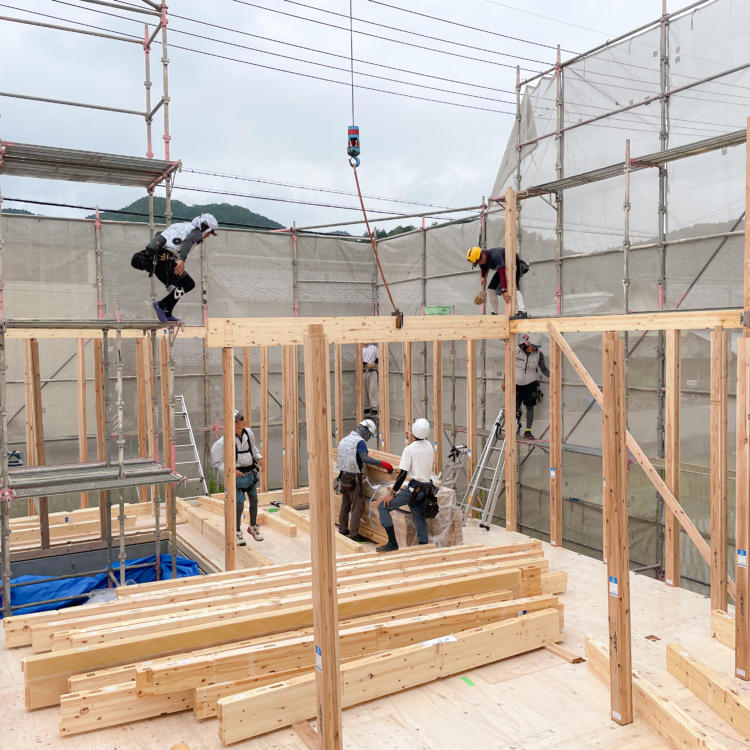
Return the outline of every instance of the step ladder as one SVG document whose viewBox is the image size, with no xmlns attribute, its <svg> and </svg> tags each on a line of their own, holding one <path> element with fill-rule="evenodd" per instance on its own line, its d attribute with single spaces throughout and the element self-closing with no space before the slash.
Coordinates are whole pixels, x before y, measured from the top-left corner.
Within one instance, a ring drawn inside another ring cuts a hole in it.
<svg viewBox="0 0 750 750">
<path fill-rule="evenodd" d="M 174 406 L 176 463 L 175 467 L 179 473 L 186 477 L 187 482 L 200 482 L 203 494 L 209 494 L 204 472 L 199 456 L 189 416 L 183 395 L 174 395 Z M 184 470 L 180 467 L 193 467 L 193 471 Z"/>
<path fill-rule="evenodd" d="M 469 482 L 465 495 L 459 506 L 462 512 L 462 521 L 464 525 L 472 512 L 481 511 L 480 527 L 489 530 L 492 522 L 497 501 L 505 486 L 505 419 L 504 408 L 501 408 L 486 441 L 475 471 Z"/>
<path fill-rule="evenodd" d="M 457 482 L 462 473 L 466 475 L 467 446 L 462 444 L 452 446 L 450 451 L 439 476 L 440 485 L 455 490 Z"/>
</svg>

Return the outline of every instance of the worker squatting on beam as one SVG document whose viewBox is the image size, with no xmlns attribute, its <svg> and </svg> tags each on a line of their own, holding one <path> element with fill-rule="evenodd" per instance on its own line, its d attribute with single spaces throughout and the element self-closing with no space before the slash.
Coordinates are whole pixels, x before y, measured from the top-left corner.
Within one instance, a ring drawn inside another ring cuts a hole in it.
<svg viewBox="0 0 750 750">
<path fill-rule="evenodd" d="M 237 546 L 246 546 L 241 526 L 245 497 L 247 495 L 249 510 L 249 525 L 247 531 L 257 542 L 264 539 L 257 522 L 258 503 L 257 490 L 259 473 L 262 468 L 263 457 L 258 448 L 253 431 L 246 423 L 244 415 L 236 409 L 234 413 L 235 435 L 235 454 L 236 512 L 236 524 Z M 224 475 L 224 437 L 223 435 L 212 445 L 210 453 L 212 466 L 220 477 Z"/>
<path fill-rule="evenodd" d="M 173 310 L 180 298 L 195 287 L 195 281 L 184 270 L 186 259 L 193 245 L 200 244 L 211 234 L 215 235 L 219 224 L 213 215 L 206 213 L 194 218 L 191 222 L 173 223 L 162 232 L 157 233 L 144 250 L 137 252 L 132 256 L 131 264 L 134 269 L 147 271 L 150 276 L 154 275 L 170 290 L 162 300 L 153 303 L 158 319 L 163 322 L 179 322 L 179 319 L 173 316 Z"/>
<path fill-rule="evenodd" d="M 474 302 L 479 305 L 483 304 L 488 295 L 492 315 L 498 315 L 498 293 L 502 295 L 506 302 L 510 303 L 510 297 L 507 291 L 507 284 L 505 266 L 505 247 L 497 247 L 483 250 L 479 247 L 473 247 L 467 253 L 467 259 L 474 267 L 479 266 L 481 275 L 481 290 L 475 297 Z M 528 317 L 525 307 L 524 300 L 519 288 L 520 279 L 529 269 L 529 265 L 516 254 L 516 302 L 517 312 L 510 319 L 519 319 Z M 494 269 L 495 273 L 487 286 L 487 280 L 488 273 Z"/>
</svg>

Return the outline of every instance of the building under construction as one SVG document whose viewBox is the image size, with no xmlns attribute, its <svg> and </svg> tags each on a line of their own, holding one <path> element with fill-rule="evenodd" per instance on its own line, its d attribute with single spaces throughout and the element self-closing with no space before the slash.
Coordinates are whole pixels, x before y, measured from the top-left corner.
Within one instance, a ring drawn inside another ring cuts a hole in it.
<svg viewBox="0 0 750 750">
<path fill-rule="evenodd" d="M 251 748 L 424 747 L 745 747 L 750 737 L 750 612 L 747 608 L 750 515 L 750 240 L 746 239 L 750 183 L 747 29 L 750 10 L 741 0 L 702 0 L 608 42 L 525 81 L 518 75 L 516 122 L 491 192 L 437 224 L 378 241 L 324 233 L 339 224 L 268 231 L 226 228 L 201 244 L 197 291 L 179 303 L 186 325 L 155 323 L 143 276 L 130 269 L 130 256 L 164 227 L 152 200 L 163 189 L 171 223 L 170 195 L 183 165 L 170 149 L 167 7 L 144 0 L 146 81 L 143 111 L 148 156 L 135 157 L 0 140 L 0 175 L 142 187 L 151 207 L 143 224 L 0 213 L 0 489 L 4 647 L 0 657 L 2 709 L 9 745 L 210 748 L 241 742 Z M 361 543 L 337 533 L 336 446 L 366 415 L 362 348 L 378 346 L 377 446 L 369 454 L 397 467 L 412 420 L 425 416 L 431 424 L 440 512 L 428 522 L 429 544 L 418 547 L 410 512 L 393 511 L 398 552 L 374 553 L 386 538 L 377 507 L 396 477 L 368 464 Z M 246 414 L 264 456 L 258 487 L 263 541 L 237 545 L 233 410 Z M 516 434 L 516 351 L 528 334 L 540 335 L 549 369 L 531 440 Z M 479 275 L 466 264 L 466 250 L 504 246 L 509 301 L 499 316 L 472 303 Z M 516 317 L 516 254 L 531 267 L 520 283 L 530 318 Z M 222 432 L 226 439 L 223 477 L 212 472 L 208 450 Z M 161 71 L 152 86 L 150 53 L 159 46 Z"/>
</svg>

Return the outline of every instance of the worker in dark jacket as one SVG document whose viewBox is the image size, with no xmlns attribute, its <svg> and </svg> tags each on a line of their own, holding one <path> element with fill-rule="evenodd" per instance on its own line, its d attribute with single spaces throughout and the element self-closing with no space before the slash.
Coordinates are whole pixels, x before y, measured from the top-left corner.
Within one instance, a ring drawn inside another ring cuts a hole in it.
<svg viewBox="0 0 750 750">
<path fill-rule="evenodd" d="M 190 222 L 183 222 L 172 224 L 163 231 L 156 234 L 144 250 L 134 254 L 130 263 L 135 269 L 149 271 L 149 276 L 154 275 L 168 288 L 173 287 L 162 300 L 152 303 L 160 322 L 180 322 L 172 315 L 174 307 L 181 297 L 195 288 L 195 281 L 184 270 L 186 259 L 193 245 L 199 244 L 211 234 L 215 234 L 219 224 L 213 215 L 206 213 L 195 218 Z"/>
<path fill-rule="evenodd" d="M 483 250 L 479 247 L 472 247 L 467 254 L 467 259 L 474 267 L 479 266 L 481 275 L 481 286 L 483 290 L 487 289 L 491 314 L 498 315 L 498 294 L 502 295 L 506 303 L 510 303 L 510 297 L 507 291 L 507 282 L 505 264 L 505 247 L 497 247 Z M 519 288 L 520 279 L 528 270 L 529 266 L 516 254 L 516 303 L 517 311 L 513 318 L 528 318 L 525 308 L 524 300 Z M 496 271 L 487 285 L 487 278 L 492 270 Z"/>
</svg>

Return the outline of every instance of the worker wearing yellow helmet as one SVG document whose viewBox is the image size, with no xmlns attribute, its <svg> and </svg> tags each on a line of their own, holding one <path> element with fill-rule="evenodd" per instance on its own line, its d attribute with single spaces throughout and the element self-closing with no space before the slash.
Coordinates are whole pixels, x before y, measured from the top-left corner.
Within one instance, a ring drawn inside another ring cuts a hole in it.
<svg viewBox="0 0 750 750">
<path fill-rule="evenodd" d="M 491 314 L 498 315 L 498 294 L 501 294 L 506 302 L 510 303 L 510 297 L 507 291 L 507 283 L 505 265 L 505 247 L 497 247 L 484 250 L 476 245 L 467 252 L 467 261 L 471 263 L 473 267 L 479 266 L 481 277 L 481 286 L 489 300 Z M 516 259 L 516 303 L 517 309 L 516 318 L 527 318 L 523 297 L 518 289 L 520 278 L 530 268 L 517 254 Z M 474 298 L 477 304 L 484 302 L 485 294 L 483 293 Z M 487 280 L 488 273 L 494 270 L 494 274 L 488 285 Z"/>
</svg>

